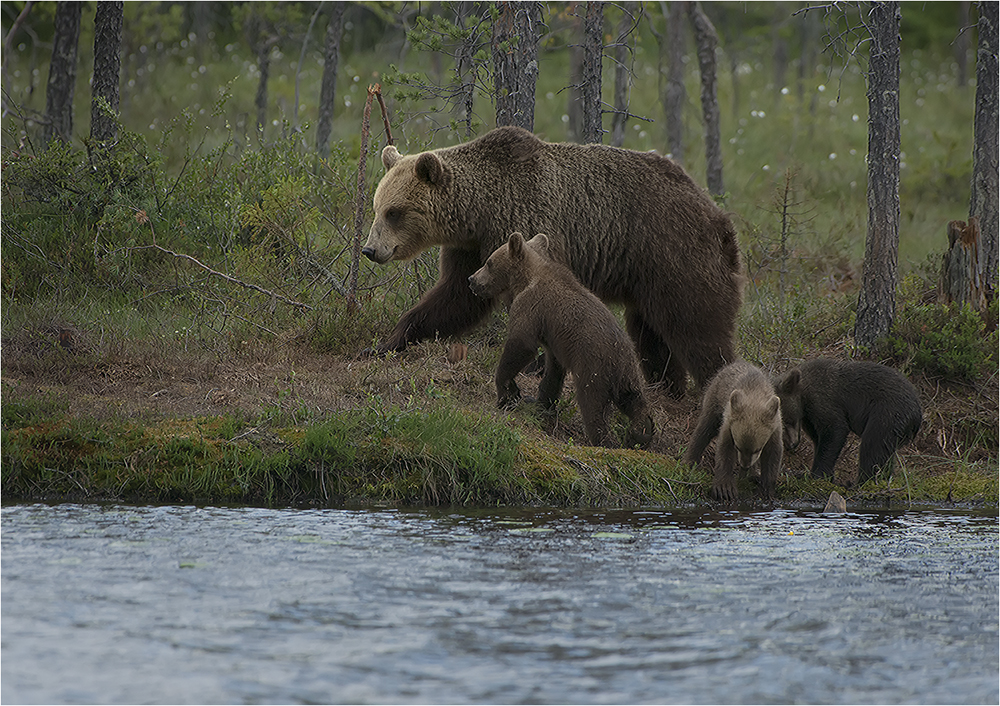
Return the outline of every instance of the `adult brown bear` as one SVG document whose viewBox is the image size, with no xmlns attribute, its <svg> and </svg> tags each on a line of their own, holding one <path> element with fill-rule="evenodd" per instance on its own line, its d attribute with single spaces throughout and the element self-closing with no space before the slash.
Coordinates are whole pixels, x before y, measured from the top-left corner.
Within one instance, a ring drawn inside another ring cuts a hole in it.
<svg viewBox="0 0 1000 706">
<path fill-rule="evenodd" d="M 404 157 L 391 145 L 381 152 L 386 172 L 374 195 L 374 223 L 362 252 L 375 263 L 411 259 L 427 248 L 441 244 L 439 281 L 399 322 L 377 351 L 402 350 L 408 343 L 432 337 L 461 334 L 482 320 L 494 303 L 474 296 L 466 281 L 514 231 L 548 234 L 551 258 L 568 266 L 583 284 L 606 302 L 624 303 L 626 324 L 649 380 L 664 380 L 674 395 L 683 393 L 688 372 L 703 386 L 721 366 L 734 359 L 735 320 L 742 298 L 741 260 L 732 222 L 677 164 L 662 156 L 603 146 L 545 143 L 521 128 L 502 126 L 469 143 Z"/>
</svg>

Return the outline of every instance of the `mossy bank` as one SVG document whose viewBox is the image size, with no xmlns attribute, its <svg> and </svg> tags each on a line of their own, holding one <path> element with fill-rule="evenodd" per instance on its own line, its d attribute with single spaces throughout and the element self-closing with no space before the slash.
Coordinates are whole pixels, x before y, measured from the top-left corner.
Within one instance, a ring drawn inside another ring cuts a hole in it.
<svg viewBox="0 0 1000 706">
<path fill-rule="evenodd" d="M 447 363 L 438 344 L 426 344 L 399 359 L 339 362 L 324 359 L 246 363 L 231 370 L 186 362 L 187 376 L 146 362 L 146 371 L 121 384 L 122 369 L 140 367 L 134 359 L 62 367 L 62 381 L 28 376 L 21 369 L 8 370 L 3 379 L 2 493 L 4 501 L 110 500 L 137 503 L 175 503 L 339 506 L 351 504 L 499 506 L 504 505 L 671 507 L 709 503 L 711 480 L 705 469 L 691 469 L 677 460 L 696 411 L 696 398 L 658 405 L 661 432 L 652 450 L 606 449 L 578 445 L 584 437 L 575 404 L 564 403 L 555 419 L 538 416 L 529 404 L 509 413 L 491 408 L 488 375 L 468 362 Z M 876 502 L 897 506 L 923 502 L 997 505 L 997 474 L 985 463 L 937 459 L 910 448 L 892 478 L 882 477 L 849 492 L 805 473 L 806 461 L 792 457 L 778 479 L 776 504 L 822 503 L 834 488 L 847 495 L 849 505 Z M 323 389 L 347 373 L 367 382 L 335 394 Z M 755 480 L 740 481 L 742 504 L 760 505 Z M 219 397 L 240 370 L 251 381 L 225 399 Z M 849 448 L 841 462 L 848 469 L 857 462 Z M 287 366 L 284 378 L 274 372 Z"/>
</svg>

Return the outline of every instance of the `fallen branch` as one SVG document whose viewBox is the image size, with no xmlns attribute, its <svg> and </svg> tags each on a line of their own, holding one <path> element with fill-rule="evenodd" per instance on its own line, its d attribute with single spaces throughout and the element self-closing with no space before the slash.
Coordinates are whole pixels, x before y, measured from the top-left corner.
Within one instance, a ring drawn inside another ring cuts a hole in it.
<svg viewBox="0 0 1000 706">
<path fill-rule="evenodd" d="M 179 259 L 188 261 L 198 266 L 211 275 L 245 288 L 253 290 L 283 302 L 291 306 L 310 311 L 314 308 L 307 304 L 293 300 L 280 294 L 253 284 L 241 280 L 225 273 L 216 270 L 206 265 L 190 255 L 173 251 L 158 245 L 134 246 L 132 250 L 152 249 Z"/>
</svg>

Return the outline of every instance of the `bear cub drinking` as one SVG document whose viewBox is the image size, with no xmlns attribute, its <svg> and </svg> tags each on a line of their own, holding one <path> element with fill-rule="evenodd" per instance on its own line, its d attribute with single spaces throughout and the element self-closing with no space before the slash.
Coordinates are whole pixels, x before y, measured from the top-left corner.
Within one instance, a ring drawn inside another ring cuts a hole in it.
<svg viewBox="0 0 1000 706">
<path fill-rule="evenodd" d="M 746 361 L 739 360 L 722 368 L 712 381 L 705 392 L 696 429 L 684 457 L 684 463 L 695 466 L 711 441 L 716 438 L 714 479 L 712 493 L 716 499 L 728 502 L 737 500 L 737 467 L 748 471 L 759 461 L 761 491 L 768 499 L 773 497 L 782 457 L 782 406 L 771 383 L 761 370 Z"/>
<path fill-rule="evenodd" d="M 862 484 L 876 475 L 879 470 L 890 468 L 896 449 L 914 439 L 921 425 L 922 411 L 917 390 L 904 376 L 893 368 L 870 362 L 840 361 L 820 358 L 808 361 L 789 371 L 777 381 L 776 389 L 781 401 L 786 446 L 792 451 L 798 444 L 803 430 L 815 444 L 811 475 L 833 478 L 834 467 L 850 431 L 861 437 L 857 483 Z"/>
<path fill-rule="evenodd" d="M 609 417 L 611 405 L 616 405 L 630 420 L 628 444 L 647 445 L 656 431 L 643 392 L 643 381 L 633 343 L 604 304 L 580 284 L 568 268 L 550 259 L 547 254 L 548 238 L 540 233 L 525 243 L 520 232 L 514 232 L 506 243 L 493 252 L 482 267 L 468 278 L 470 288 L 476 295 L 509 303 L 508 335 L 496 374 L 498 402 L 501 407 L 513 405 L 522 396 L 514 378 L 534 357 L 540 344 L 545 350 L 545 373 L 539 387 L 539 401 L 545 408 L 552 409 L 560 396 L 567 371 L 574 375 L 576 396 L 589 441 L 593 445 L 610 446 Z"/>
</svg>

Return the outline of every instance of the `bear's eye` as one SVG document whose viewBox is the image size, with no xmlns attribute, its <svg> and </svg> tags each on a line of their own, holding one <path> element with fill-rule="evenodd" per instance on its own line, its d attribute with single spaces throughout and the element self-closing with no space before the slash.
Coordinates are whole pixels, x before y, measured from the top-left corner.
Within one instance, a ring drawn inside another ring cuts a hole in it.
<svg viewBox="0 0 1000 706">
<path fill-rule="evenodd" d="M 396 208 L 391 208 L 386 211 L 385 215 L 385 219 L 392 225 L 397 225 L 402 218 L 403 214 L 403 210 Z"/>
</svg>

